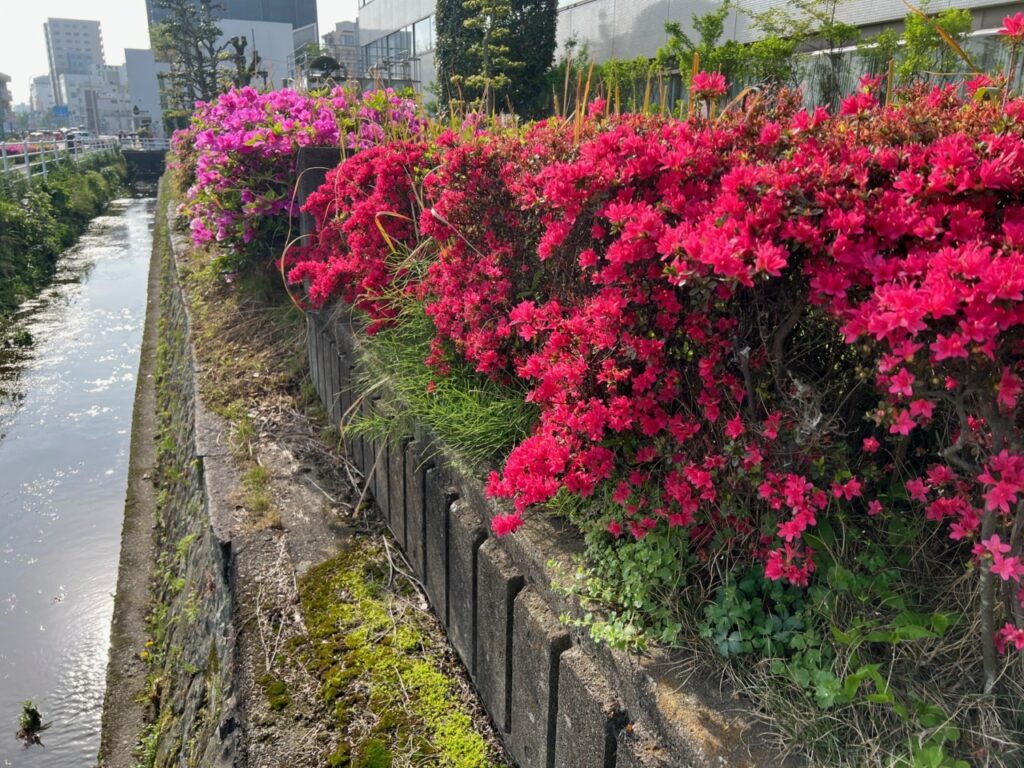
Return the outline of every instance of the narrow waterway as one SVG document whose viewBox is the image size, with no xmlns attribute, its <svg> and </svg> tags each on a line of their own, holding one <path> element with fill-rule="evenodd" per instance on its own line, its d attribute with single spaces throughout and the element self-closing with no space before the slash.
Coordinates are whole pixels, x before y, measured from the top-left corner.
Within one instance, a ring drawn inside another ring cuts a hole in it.
<svg viewBox="0 0 1024 768">
<path fill-rule="evenodd" d="M 151 199 L 117 200 L 62 259 L 56 281 L 38 298 L 21 307 L 19 320 L 34 342 L 28 348 L 0 350 L 0 766 L 22 768 L 86 768 L 94 764 L 98 743 L 126 483 L 134 390 L 146 308 L 146 292 L 155 201 Z M 23 700 L 32 699 L 52 725 L 42 736 L 44 747 L 25 748 L 14 736 Z"/>
</svg>

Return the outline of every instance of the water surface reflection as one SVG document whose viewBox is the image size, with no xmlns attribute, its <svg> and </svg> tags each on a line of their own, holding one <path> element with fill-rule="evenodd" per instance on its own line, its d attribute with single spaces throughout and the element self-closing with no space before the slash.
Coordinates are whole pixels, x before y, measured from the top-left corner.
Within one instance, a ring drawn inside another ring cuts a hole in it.
<svg viewBox="0 0 1024 768">
<path fill-rule="evenodd" d="M 62 258 L 56 282 L 39 297 L 21 308 L 19 320 L 34 342 L 29 348 L 0 349 L 0 765 L 21 768 L 84 768 L 93 764 L 97 749 L 125 490 L 135 378 L 145 314 L 148 263 L 151 250 L 154 200 L 115 201 L 107 215 L 96 220 L 82 240 Z M 23 748 L 14 736 L 22 700 L 32 698 L 53 726 L 42 735 L 45 748 Z"/>
</svg>

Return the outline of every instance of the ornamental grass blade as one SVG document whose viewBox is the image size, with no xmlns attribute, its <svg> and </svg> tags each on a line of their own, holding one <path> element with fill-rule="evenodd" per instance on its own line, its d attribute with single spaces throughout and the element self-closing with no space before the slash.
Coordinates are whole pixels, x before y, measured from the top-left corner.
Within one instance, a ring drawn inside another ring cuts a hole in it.
<svg viewBox="0 0 1024 768">
<path fill-rule="evenodd" d="M 908 0 L 903 0 L 903 2 L 911 12 L 923 19 L 942 39 L 947 45 L 952 50 L 964 61 L 974 74 L 983 74 L 983 71 L 975 65 L 969 56 L 951 35 L 948 34 L 933 18 L 929 16 L 920 9 L 911 4 Z"/>
</svg>

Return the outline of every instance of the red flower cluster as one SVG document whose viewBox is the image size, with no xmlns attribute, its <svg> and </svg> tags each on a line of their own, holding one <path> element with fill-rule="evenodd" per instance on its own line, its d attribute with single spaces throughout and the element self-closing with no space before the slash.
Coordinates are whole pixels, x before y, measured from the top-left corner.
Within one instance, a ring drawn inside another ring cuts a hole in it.
<svg viewBox="0 0 1024 768">
<path fill-rule="evenodd" d="M 594 522 L 611 536 L 641 539 L 658 526 L 687 526 L 695 546 L 715 536 L 765 562 L 766 576 L 804 586 L 815 570 L 813 552 L 803 540 L 824 516 L 863 513 L 865 521 L 915 513 L 948 527 L 950 538 L 975 544 L 973 557 L 1010 590 L 1024 578 L 1019 506 L 1024 492 L 1024 434 L 1019 426 L 1024 332 L 1024 102 L 962 101 L 951 88 L 916 94 L 898 106 L 879 106 L 873 81 L 865 81 L 837 116 L 797 110 L 790 100 L 713 120 L 604 115 L 594 109 L 582 126 L 550 121 L 522 131 L 445 132 L 436 143 L 401 142 L 370 149 L 342 164 L 308 205 L 321 224 L 321 258 L 295 267 L 292 280 L 309 279 L 316 303 L 338 295 L 366 309 L 377 324 L 392 318 L 387 294 L 398 288 L 422 298 L 438 331 L 430 360 L 441 375 L 452 360 L 466 361 L 487 377 L 525 382 L 540 414 L 536 427 L 488 480 L 489 493 L 514 500 L 515 513 L 494 520 L 496 533 L 514 532 L 528 508 L 564 491 L 597 499 Z M 1020 629 L 1007 623 L 996 640 L 1001 647 L 1024 645 Z M 420 268 L 395 257 L 391 241 L 404 241 Z M 905 476 L 905 495 L 892 491 L 892 475 Z"/>
</svg>

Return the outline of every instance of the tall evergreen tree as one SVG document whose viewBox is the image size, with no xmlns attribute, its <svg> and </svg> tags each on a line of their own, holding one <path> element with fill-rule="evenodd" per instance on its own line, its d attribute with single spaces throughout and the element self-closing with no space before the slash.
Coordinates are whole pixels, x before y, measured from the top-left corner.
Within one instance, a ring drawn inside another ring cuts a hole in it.
<svg viewBox="0 0 1024 768">
<path fill-rule="evenodd" d="M 486 107 L 502 110 L 510 103 L 518 114 L 529 117 L 538 117 L 550 110 L 550 97 L 544 77 L 553 64 L 556 45 L 557 0 L 438 0 L 436 14 L 437 31 L 436 56 L 441 101 L 447 106 L 453 101 L 480 104 L 486 92 Z"/>
<path fill-rule="evenodd" d="M 466 28 L 465 23 L 472 15 L 472 10 L 466 7 L 463 0 L 437 0 L 435 20 L 437 36 L 435 43 L 435 58 L 437 69 L 437 81 L 440 92 L 440 101 L 446 106 L 463 98 L 465 94 L 459 81 L 473 72 L 475 67 L 470 52 L 478 37 L 478 31 Z"/>
<path fill-rule="evenodd" d="M 511 82 L 508 91 L 509 98 L 517 113 L 527 118 L 539 118 L 549 114 L 552 108 L 551 95 L 545 77 L 554 64 L 556 48 L 557 0 L 511 0 L 511 10 L 509 35 L 506 41 L 512 56 L 522 64 L 510 74 Z"/>
<path fill-rule="evenodd" d="M 224 85 L 219 67 L 226 46 L 219 44 L 222 33 L 216 22 L 211 0 L 156 0 L 156 7 L 168 12 L 167 18 L 155 25 L 151 31 L 155 51 L 159 59 L 170 62 L 170 73 L 163 78 L 163 91 L 170 109 L 165 113 L 172 125 L 179 123 L 190 114 L 196 100 L 210 100 L 223 90 Z"/>
</svg>

